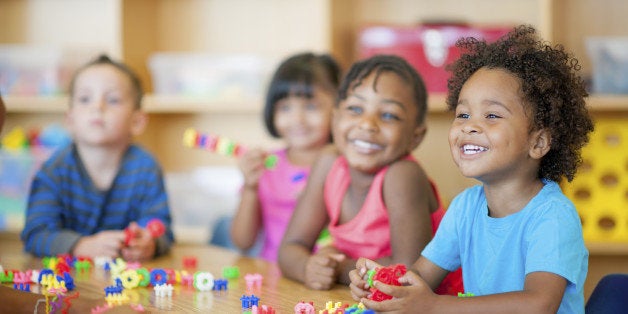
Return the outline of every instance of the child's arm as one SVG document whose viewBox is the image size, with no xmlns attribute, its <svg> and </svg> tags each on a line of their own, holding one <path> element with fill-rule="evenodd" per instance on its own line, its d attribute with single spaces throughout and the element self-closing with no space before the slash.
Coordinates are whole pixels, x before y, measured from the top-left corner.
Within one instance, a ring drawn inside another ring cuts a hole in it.
<svg viewBox="0 0 628 314">
<path fill-rule="evenodd" d="M 258 194 L 258 188 L 259 180 L 264 170 L 264 160 L 266 155 L 261 149 L 249 149 L 238 160 L 238 165 L 244 177 L 244 184 L 242 188 L 239 206 L 232 222 L 230 233 L 233 243 L 238 247 L 245 250 L 250 248 L 254 245 L 262 223 L 261 212 Z"/>
<path fill-rule="evenodd" d="M 92 257 L 101 256 L 118 257 L 124 241 L 124 233 L 120 230 L 109 230 L 100 232 L 87 236 L 83 236 L 79 232 L 69 229 L 62 229 L 63 223 L 61 219 L 64 209 L 57 196 L 61 193 L 58 189 L 59 185 L 49 178 L 46 178 L 43 172 L 39 172 L 33 181 L 26 214 L 26 221 L 21 236 L 26 251 L 36 256 L 54 256 L 68 253 L 78 256 L 87 256 Z"/>
<path fill-rule="evenodd" d="M 409 271 L 400 281 L 409 286 L 389 286 L 375 281 L 374 286 L 382 292 L 393 296 L 392 300 L 377 302 L 366 299 L 361 299 L 364 305 L 378 312 L 403 313 L 413 312 L 428 313 L 557 313 L 566 287 L 566 279 L 555 274 L 546 272 L 537 272 L 527 275 L 523 291 L 512 292 L 497 294 L 462 298 L 454 296 L 434 294 L 421 277 Z"/>
<path fill-rule="evenodd" d="M 311 251 L 321 231 L 325 226 L 328 220 L 328 216 L 325 207 L 323 192 L 325 179 L 337 155 L 325 151 L 313 166 L 306 186 L 300 198 L 283 238 L 278 255 L 278 262 L 284 276 L 288 278 L 302 282 L 307 286 L 314 289 L 329 289 L 335 281 L 336 276 L 335 271 L 337 261 L 340 257 L 335 254 L 312 256 Z"/>
<path fill-rule="evenodd" d="M 37 173 L 32 182 L 27 204 L 25 223 L 21 235 L 25 251 L 40 257 L 72 253 L 73 249 L 80 245 L 80 241 L 84 239 L 87 247 L 91 244 L 105 245 L 101 250 L 96 245 L 85 256 L 100 251 L 102 256 L 106 255 L 117 257 L 124 238 L 122 231 L 97 234 L 87 238 L 82 236 L 79 232 L 69 229 L 63 229 L 63 222 L 61 218 L 64 212 L 64 207 L 59 197 L 62 193 L 58 176 L 53 170 L 56 166 L 56 162 L 51 165 L 46 164 Z M 80 252 L 86 253 L 81 247 Z"/>
<path fill-rule="evenodd" d="M 168 204 L 168 195 L 166 191 L 163 175 L 160 167 L 156 164 L 148 174 L 147 182 L 155 182 L 155 184 L 147 187 L 144 191 L 143 195 L 138 195 L 142 200 L 138 208 L 137 219 L 136 223 L 140 226 L 142 226 L 140 235 L 136 239 L 135 245 L 129 245 L 129 247 L 142 251 L 133 255 L 142 257 L 138 259 L 145 260 L 146 256 L 154 257 L 166 254 L 174 242 L 174 238 L 170 208 Z M 164 229 L 162 235 L 156 238 L 151 235 L 149 231 L 145 229 L 152 220 L 160 221 Z M 131 221 L 128 228 L 134 223 Z"/>
<path fill-rule="evenodd" d="M 430 214 L 438 207 L 438 203 L 426 174 L 417 163 L 405 159 L 394 163 L 387 172 L 384 180 L 383 191 L 384 202 L 388 210 L 390 225 L 390 235 L 392 254 L 389 258 L 378 259 L 378 263 L 385 265 L 402 263 L 409 267 L 418 259 L 422 250 L 432 238 L 432 226 Z"/>
<path fill-rule="evenodd" d="M 40 171 L 33 181 L 28 203 L 25 225 L 21 235 L 25 250 L 37 256 L 54 256 L 68 253 L 79 256 L 87 256 L 92 257 L 101 256 L 118 257 L 124 240 L 124 233 L 120 230 L 103 231 L 89 236 L 83 236 L 76 231 L 69 229 L 62 229 L 63 223 L 60 218 L 63 212 L 63 206 L 58 200 L 59 191 L 58 186 L 50 177 L 46 177 L 44 171 Z"/>
<path fill-rule="evenodd" d="M 415 265 L 418 274 L 410 271 L 399 279 L 403 286 L 393 286 L 374 281 L 374 287 L 386 294 L 393 296 L 393 299 L 380 302 L 366 299 L 364 290 L 360 289 L 363 284 L 358 277 L 366 269 L 373 268 L 376 264 L 362 263 L 363 267 L 351 273 L 353 281 L 351 288 L 353 297 L 360 300 L 364 305 L 378 312 L 393 313 L 406 313 L 410 312 L 433 313 L 557 313 L 566 287 L 567 282 L 563 277 L 547 272 L 534 272 L 527 275 L 525 281 L 523 290 L 514 292 L 461 298 L 453 296 L 435 294 L 430 286 L 435 286 L 443 278 L 447 271 L 435 265 L 425 258 L 421 257 Z M 429 285 L 424 279 L 433 280 Z"/>
</svg>

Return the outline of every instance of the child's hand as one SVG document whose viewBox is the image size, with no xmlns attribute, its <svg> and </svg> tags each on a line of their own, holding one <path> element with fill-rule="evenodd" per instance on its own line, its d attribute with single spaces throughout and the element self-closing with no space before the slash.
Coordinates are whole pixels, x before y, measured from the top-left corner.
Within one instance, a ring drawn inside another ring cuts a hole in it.
<svg viewBox="0 0 628 314">
<path fill-rule="evenodd" d="M 128 245 L 121 250 L 122 256 L 125 260 L 134 262 L 139 261 L 146 261 L 151 259 L 155 255 L 156 245 L 155 240 L 149 230 L 141 227 L 135 222 L 132 222 L 127 229 L 130 230 L 129 232 L 134 235 L 128 242 Z"/>
<path fill-rule="evenodd" d="M 346 257 L 345 255 L 339 253 L 323 252 L 319 252 L 309 257 L 305 269 L 305 285 L 311 289 L 320 290 L 327 290 L 331 289 L 337 280 L 338 276 L 338 271 L 337 269 L 339 265 Z"/>
<path fill-rule="evenodd" d="M 388 285 L 378 281 L 373 282 L 374 287 L 384 293 L 394 297 L 392 299 L 379 302 L 364 298 L 359 299 L 367 308 L 375 310 L 378 313 L 417 313 L 430 312 L 435 300 L 433 300 L 436 296 L 424 280 L 414 272 L 409 271 L 404 275 L 398 279 L 402 286 Z M 352 296 L 354 294 L 352 286 Z"/>
<path fill-rule="evenodd" d="M 363 298 L 367 298 L 370 294 L 370 288 L 367 281 L 368 274 L 366 273 L 370 270 L 374 270 L 383 266 L 369 259 L 363 258 L 359 258 L 356 263 L 356 267 L 354 270 L 350 271 L 349 276 L 351 281 L 350 286 L 351 293 L 354 300 L 359 301 Z"/>
<path fill-rule="evenodd" d="M 106 230 L 93 234 L 93 235 L 81 237 L 74 247 L 71 253 L 75 256 L 82 256 L 94 258 L 95 257 L 105 256 L 113 258 L 118 257 L 120 250 L 124 245 L 125 235 L 124 231 L 114 230 Z"/>
<path fill-rule="evenodd" d="M 257 188 L 259 180 L 263 172 L 264 168 L 264 162 L 267 155 L 266 152 L 260 149 L 248 149 L 238 160 L 238 166 L 243 175 L 244 179 L 244 186 L 251 188 Z"/>
</svg>

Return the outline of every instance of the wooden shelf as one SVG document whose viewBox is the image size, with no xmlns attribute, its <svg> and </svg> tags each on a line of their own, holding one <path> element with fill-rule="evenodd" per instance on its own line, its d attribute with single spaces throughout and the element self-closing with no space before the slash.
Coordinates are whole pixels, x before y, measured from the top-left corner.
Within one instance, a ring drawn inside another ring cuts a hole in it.
<svg viewBox="0 0 628 314">
<path fill-rule="evenodd" d="M 208 101 L 200 97 L 170 96 L 160 96 L 151 94 L 144 97 L 143 107 L 147 113 L 192 113 L 256 113 L 262 110 L 262 100 L 254 98 L 246 99 L 232 99 Z M 44 97 L 34 96 L 10 96 L 3 96 L 8 113 L 61 113 L 67 111 L 68 101 L 68 96 L 48 96 Z"/>
<path fill-rule="evenodd" d="M 47 113 L 64 112 L 67 110 L 68 102 L 68 96 L 21 96 L 3 95 L 3 100 L 7 108 L 7 113 Z"/>
<path fill-rule="evenodd" d="M 144 97 L 144 108 L 149 113 L 193 113 L 256 113 L 261 112 L 263 105 L 263 99 L 259 98 L 215 100 L 209 101 L 201 97 L 167 96 L 149 94 Z M 9 113 L 46 113 L 65 112 L 68 105 L 68 96 L 15 96 L 7 95 L 4 99 Z M 628 95 L 591 95 L 588 100 L 589 109 L 594 112 L 619 111 L 628 111 Z M 446 94 L 433 94 L 428 97 L 429 111 L 433 113 L 443 113 L 448 111 L 445 101 Z"/>
<path fill-rule="evenodd" d="M 201 97 L 170 96 L 152 95 L 145 95 L 143 105 L 145 110 L 149 113 L 244 113 L 256 113 L 261 112 L 263 105 L 263 100 L 259 98 L 227 99 L 223 100 L 213 100 L 209 101 Z"/>
<path fill-rule="evenodd" d="M 600 94 L 590 96 L 588 100 L 589 109 L 596 112 L 613 111 L 628 111 L 628 95 L 604 95 Z"/>
<path fill-rule="evenodd" d="M 143 106 L 146 112 L 159 114 L 165 113 L 260 113 L 263 107 L 263 100 L 260 98 L 236 99 L 215 100 L 209 101 L 201 97 L 171 96 L 164 96 L 151 94 L 145 96 Z M 68 96 L 51 96 L 47 97 L 29 96 L 3 96 L 9 113 L 49 113 L 66 112 L 68 101 Z M 445 95 L 443 94 L 430 95 L 428 100 L 430 112 L 446 112 Z"/>
<path fill-rule="evenodd" d="M 586 245 L 591 255 L 621 255 L 628 256 L 628 243 L 623 243 L 601 242 L 587 242 Z"/>
</svg>

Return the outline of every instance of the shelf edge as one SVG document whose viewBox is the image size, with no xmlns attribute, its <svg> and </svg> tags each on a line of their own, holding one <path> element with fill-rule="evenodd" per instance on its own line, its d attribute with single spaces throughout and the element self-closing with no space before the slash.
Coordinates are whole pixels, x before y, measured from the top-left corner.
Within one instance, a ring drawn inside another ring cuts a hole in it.
<svg viewBox="0 0 628 314">
<path fill-rule="evenodd" d="M 590 255 L 611 255 L 628 256 L 628 243 L 612 242 L 585 242 L 586 246 L 589 251 Z"/>
<path fill-rule="evenodd" d="M 7 113 L 61 113 L 67 111 L 68 101 L 68 96 L 22 96 L 4 95 L 2 97 L 7 109 Z"/>
<path fill-rule="evenodd" d="M 588 97 L 586 101 L 589 109 L 594 112 L 611 111 L 628 111 L 628 95 L 595 94 Z"/>
<path fill-rule="evenodd" d="M 144 97 L 143 106 L 146 112 L 159 114 L 178 113 L 258 113 L 263 110 L 263 98 L 250 98 L 217 100 L 208 100 L 202 97 L 168 96 L 149 94 Z M 4 95 L 3 99 L 9 113 L 61 113 L 67 111 L 68 95 L 52 96 L 24 96 Z M 592 95 L 586 99 L 588 108 L 593 112 L 620 111 L 628 111 L 628 95 Z M 446 94 L 439 93 L 428 95 L 428 111 L 432 113 L 447 113 Z"/>
</svg>

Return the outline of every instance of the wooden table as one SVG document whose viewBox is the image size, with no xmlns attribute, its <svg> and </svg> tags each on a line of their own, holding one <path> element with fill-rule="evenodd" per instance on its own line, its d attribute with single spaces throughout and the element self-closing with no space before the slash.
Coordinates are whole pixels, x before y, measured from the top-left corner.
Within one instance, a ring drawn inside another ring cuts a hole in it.
<svg viewBox="0 0 628 314">
<path fill-rule="evenodd" d="M 260 298 L 259 305 L 269 305 L 279 313 L 294 313 L 294 307 L 299 301 L 313 302 L 317 311 L 325 308 L 326 301 L 341 302 L 345 304 L 354 304 L 347 286 L 336 285 L 331 291 L 316 291 L 308 289 L 301 284 L 282 277 L 278 265 L 259 259 L 247 257 L 221 248 L 204 245 L 191 245 L 179 244 L 174 246 L 169 254 L 142 265 L 147 268 L 171 268 L 177 270 L 183 270 L 183 258 L 187 256 L 197 257 L 197 270 L 211 272 L 215 278 L 222 278 L 223 267 L 234 266 L 239 268 L 240 278 L 229 280 L 228 290 L 221 292 L 200 292 L 191 287 L 175 285 L 172 298 L 156 298 L 152 288 L 144 288 L 126 289 L 132 304 L 141 304 L 147 312 L 156 313 L 166 312 L 173 313 L 203 312 L 210 313 L 241 313 L 241 296 L 254 294 Z M 112 285 L 111 275 L 101 269 L 94 269 L 86 275 L 78 275 L 72 272 L 79 296 L 72 304 L 71 311 L 79 313 L 82 309 L 105 304 L 104 287 Z M 41 269 L 41 259 L 35 258 L 22 252 L 22 245 L 16 235 L 0 234 L 0 264 L 7 270 L 15 270 Z M 13 299 L 13 293 L 19 299 L 23 299 L 27 305 L 23 311 L 33 313 L 36 299 L 42 296 L 34 293 L 18 293 L 6 288 L 0 291 L 0 297 Z M 263 275 L 262 289 L 247 290 L 243 276 L 248 273 L 258 273 Z M 114 312 L 131 312 L 129 305 L 112 310 Z M 7 307 L 0 307 L 0 312 Z M 12 285 L 4 284 L 5 288 Z M 44 312 L 41 306 L 40 314 Z"/>
<path fill-rule="evenodd" d="M 148 268 L 164 268 L 183 269 L 183 256 L 194 256 L 198 259 L 197 270 L 211 272 L 217 278 L 221 278 L 223 267 L 235 266 L 239 268 L 241 277 L 236 280 L 230 280 L 227 293 L 199 292 L 190 287 L 176 286 L 171 299 L 155 298 L 152 288 L 137 288 L 128 291 L 134 302 L 141 304 L 151 313 L 170 312 L 189 312 L 236 313 L 241 311 L 241 296 L 253 294 L 260 297 L 260 303 L 271 306 L 279 313 L 294 313 L 293 307 L 300 301 L 313 302 L 317 310 L 323 309 L 327 301 L 340 302 L 347 304 L 354 304 L 347 287 L 338 285 L 330 291 L 315 291 L 307 289 L 301 284 L 282 277 L 276 264 L 253 258 L 247 257 L 216 247 L 201 245 L 187 245 L 179 244 L 174 246 L 170 254 L 143 265 Z M 589 271 L 585 285 L 585 300 L 589 297 L 596 284 L 607 273 L 628 273 L 628 244 L 588 244 L 590 252 Z M 73 303 L 72 312 L 81 313 L 81 304 L 83 309 L 105 304 L 104 287 L 113 284 L 106 272 L 96 269 L 87 276 L 74 276 L 80 295 L 79 301 Z M 16 234 L 0 232 L 0 264 L 7 270 L 41 269 L 41 260 L 22 252 L 23 246 Z M 247 273 L 259 273 L 264 276 L 263 285 L 260 291 L 247 292 L 243 276 Z M 34 305 L 39 296 L 33 293 L 15 293 L 16 298 L 23 299 L 25 304 L 32 300 L 31 304 L 23 309 L 23 313 L 33 313 Z M 4 283 L 3 287 L 11 287 L 0 291 L 0 313 L 4 310 L 2 296 L 13 297 L 13 293 L 7 295 L 13 287 Z M 106 313 L 116 313 L 115 309 Z"/>
</svg>

